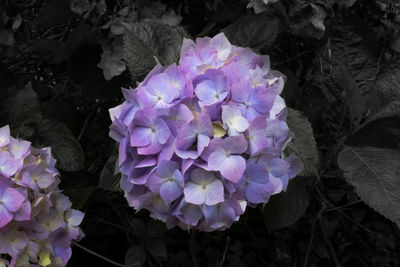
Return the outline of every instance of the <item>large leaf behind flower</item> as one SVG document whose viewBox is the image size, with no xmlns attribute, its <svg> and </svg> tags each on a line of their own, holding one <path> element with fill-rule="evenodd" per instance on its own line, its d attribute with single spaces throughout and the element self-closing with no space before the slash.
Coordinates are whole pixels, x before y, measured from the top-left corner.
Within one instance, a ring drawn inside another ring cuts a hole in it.
<svg viewBox="0 0 400 267">
<path fill-rule="evenodd" d="M 38 135 L 40 143 L 46 146 L 51 146 L 52 152 L 57 161 L 58 166 L 63 170 L 72 172 L 81 170 L 84 166 L 84 153 L 82 148 L 80 144 L 76 139 L 69 129 L 62 122 L 55 120 L 43 120 L 40 124 L 38 128 Z"/>
<path fill-rule="evenodd" d="M 287 123 L 294 136 L 292 140 L 288 145 L 287 149 L 289 153 L 293 152 L 303 161 L 304 169 L 299 175 L 310 176 L 314 175 L 317 171 L 319 164 L 319 153 L 316 142 L 314 137 L 313 130 L 311 124 L 305 116 L 300 112 L 294 109 L 288 108 L 288 114 Z"/>
<path fill-rule="evenodd" d="M 118 171 L 118 153 L 114 152 L 109 158 L 106 163 L 101 173 L 99 182 L 99 186 L 104 189 L 106 190 L 113 191 L 119 191 L 120 189 L 120 185 L 121 175 Z"/>
<path fill-rule="evenodd" d="M 380 213 L 400 226 L 400 150 L 371 147 L 356 147 L 348 146 L 339 154 L 338 161 L 339 167 L 344 170 L 347 181 L 354 186 L 356 191 L 363 200 L 370 206 Z"/>
<path fill-rule="evenodd" d="M 223 31 L 227 37 L 233 44 L 238 45 L 244 47 L 250 47 L 256 49 L 267 48 L 271 46 L 274 42 L 278 34 L 279 30 L 279 22 L 278 18 L 271 15 L 270 12 L 264 12 L 259 14 L 245 17 L 223 29 Z"/>
<path fill-rule="evenodd" d="M 263 210 L 263 218 L 265 223 L 267 227 L 270 232 L 290 225 L 296 222 L 306 211 L 309 204 L 309 199 L 307 191 L 304 183 L 299 176 L 289 182 L 288 188 L 286 192 L 282 192 L 278 194 L 271 196 L 270 200 L 265 206 Z"/>
<path fill-rule="evenodd" d="M 143 78 L 156 64 L 156 58 L 162 65 L 168 65 L 178 61 L 179 56 L 184 34 L 185 34 L 182 28 L 170 26 L 150 19 L 145 19 L 143 21 L 128 25 L 124 33 L 124 53 L 125 59 L 133 80 L 137 80 Z"/>
</svg>

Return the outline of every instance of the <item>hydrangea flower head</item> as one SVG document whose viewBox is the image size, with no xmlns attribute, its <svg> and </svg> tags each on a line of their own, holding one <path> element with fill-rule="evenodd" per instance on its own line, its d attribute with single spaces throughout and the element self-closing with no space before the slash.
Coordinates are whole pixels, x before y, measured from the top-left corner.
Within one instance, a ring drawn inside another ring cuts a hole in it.
<svg viewBox="0 0 400 267">
<path fill-rule="evenodd" d="M 59 174 L 55 167 L 55 161 L 51 154 L 50 148 L 38 149 L 33 148 L 30 142 L 13 138 L 10 134 L 9 126 L 5 126 L 0 129 L 0 266 L 16 267 L 21 266 L 65 266 L 71 256 L 71 242 L 79 239 L 84 235 L 79 227 L 84 215 L 81 211 L 71 209 L 71 201 L 58 190 Z"/>
<path fill-rule="evenodd" d="M 284 86 L 285 76 L 277 71 L 271 70 L 268 56 L 260 56 L 249 49 L 233 46 L 222 32 L 214 37 L 197 38 L 195 42 L 184 38 L 179 64 L 165 67 L 157 65 L 139 85 L 135 90 L 122 89 L 126 100 L 122 105 L 109 109 L 112 121 L 110 136 L 119 143 L 119 167 L 122 175 L 121 186 L 130 205 L 137 210 L 146 209 L 150 211 L 152 217 L 162 220 L 170 227 L 178 225 L 184 229 L 195 228 L 205 231 L 223 230 L 229 228 L 244 212 L 247 205 L 265 204 L 273 194 L 286 190 L 288 181 L 299 173 L 302 167 L 301 161 L 293 155 L 286 157 L 283 152 L 292 135 L 285 121 L 287 112 L 284 100 L 279 96 Z M 8 172 L 12 173 L 14 169 L 10 166 Z"/>
</svg>

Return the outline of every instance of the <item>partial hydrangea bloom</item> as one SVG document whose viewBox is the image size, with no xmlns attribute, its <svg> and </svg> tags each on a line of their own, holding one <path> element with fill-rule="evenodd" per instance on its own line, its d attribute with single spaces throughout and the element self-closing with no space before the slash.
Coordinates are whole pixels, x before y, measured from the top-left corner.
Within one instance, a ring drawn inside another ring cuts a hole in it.
<svg viewBox="0 0 400 267">
<path fill-rule="evenodd" d="M 71 255 L 71 242 L 79 239 L 84 236 L 79 227 L 84 215 L 81 211 L 71 209 L 71 203 L 67 197 L 61 193 L 58 187 L 59 181 L 59 174 L 55 167 L 55 160 L 51 154 L 50 148 L 36 149 L 32 147 L 30 142 L 11 137 L 9 126 L 0 127 L 0 266 L 20 267 L 31 266 L 61 267 L 66 265 Z"/>
<path fill-rule="evenodd" d="M 302 167 L 301 161 L 293 155 L 286 157 L 283 152 L 292 135 L 286 123 L 287 110 L 283 99 L 279 96 L 283 88 L 285 79 L 284 75 L 271 69 L 268 56 L 260 56 L 249 49 L 231 45 L 223 33 L 211 38 L 199 38 L 195 42 L 184 38 L 179 65 L 171 65 L 164 68 L 158 64 L 134 90 L 122 89 L 126 100 L 123 104 L 109 110 L 112 121 L 110 136 L 119 143 L 119 167 L 122 174 L 121 186 L 130 205 L 137 210 L 146 209 L 150 211 L 151 216 L 166 222 L 169 227 L 178 225 L 185 229 L 196 228 L 202 231 L 225 230 L 243 214 L 247 205 L 254 206 L 260 203 L 266 204 L 272 195 L 286 190 L 289 180 L 298 174 Z"/>
</svg>

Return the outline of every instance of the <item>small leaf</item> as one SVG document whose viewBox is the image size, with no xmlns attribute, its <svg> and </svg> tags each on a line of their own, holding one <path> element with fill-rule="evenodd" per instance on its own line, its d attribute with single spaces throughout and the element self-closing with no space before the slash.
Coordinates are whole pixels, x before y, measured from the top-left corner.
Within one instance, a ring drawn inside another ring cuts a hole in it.
<svg viewBox="0 0 400 267">
<path fill-rule="evenodd" d="M 81 170 L 84 166 L 84 155 L 83 150 L 81 146 L 67 127 L 62 123 L 58 121 L 54 120 L 43 120 L 40 124 L 38 130 L 38 135 L 40 143 L 46 146 L 51 146 L 52 152 L 57 161 L 58 166 L 63 170 L 72 172 Z"/>
<path fill-rule="evenodd" d="M 41 115 L 40 105 L 35 92 L 32 88 L 30 82 L 24 88 L 20 90 L 13 96 L 9 98 L 4 101 L 4 110 L 8 116 L 9 120 L 11 126 L 14 131 L 19 137 L 29 139 L 32 135 L 36 127 L 42 119 L 42 113 Z"/>
<path fill-rule="evenodd" d="M 133 80 L 137 80 L 143 78 L 156 64 L 155 58 L 165 65 L 172 64 L 178 60 L 183 39 L 184 33 L 183 29 L 179 27 L 174 27 L 149 19 L 145 19 L 140 22 L 127 25 L 124 35 L 124 52 L 126 61 Z"/>
<path fill-rule="evenodd" d="M 99 184 L 100 187 L 106 190 L 113 191 L 120 191 L 120 182 L 121 176 L 119 172 L 118 174 L 118 155 L 117 153 L 113 153 L 109 158 L 106 163 L 100 175 Z"/>
<path fill-rule="evenodd" d="M 262 212 L 263 218 L 269 232 L 288 226 L 296 222 L 306 211 L 308 207 L 309 203 L 309 199 L 307 191 L 303 182 L 302 182 L 299 177 L 292 179 L 289 183 L 287 191 L 271 196 L 270 200 L 265 206 Z"/>
<path fill-rule="evenodd" d="M 325 28 L 324 21 L 327 15 L 324 9 L 321 7 L 312 3 L 305 4 L 304 2 L 299 2 L 295 7 L 291 9 L 289 14 L 291 22 L 290 26 L 295 34 L 303 37 L 307 37 L 311 38 L 320 39 L 324 36 Z"/>
<path fill-rule="evenodd" d="M 134 246 L 130 247 L 126 253 L 125 258 L 125 264 L 130 266 L 133 267 L 140 267 L 144 265 L 146 260 L 146 253 L 143 247 L 138 245 L 132 245 Z"/>
<path fill-rule="evenodd" d="M 158 259 L 166 259 L 167 257 L 167 250 L 165 242 L 161 239 L 148 239 L 146 242 L 146 248 L 149 253 L 154 257 Z"/>
<path fill-rule="evenodd" d="M 270 47 L 274 42 L 276 38 L 279 31 L 279 22 L 278 18 L 274 17 L 268 13 L 264 12 L 259 14 L 245 17 L 234 23 L 222 30 L 226 35 L 229 40 L 234 44 L 245 47 L 249 47 L 257 49 L 265 48 L 266 49 Z"/>
<path fill-rule="evenodd" d="M 287 123 L 294 135 L 293 140 L 289 143 L 287 148 L 288 152 L 294 152 L 302 161 L 304 166 L 304 170 L 299 174 L 305 176 L 311 176 L 317 173 L 319 165 L 319 153 L 311 124 L 308 120 L 303 114 L 296 110 L 288 108 L 288 114 Z"/>
<path fill-rule="evenodd" d="M 367 204 L 380 213 L 400 226 L 400 150 L 369 147 L 354 147 L 348 146 L 338 155 L 338 165 L 344 171 L 344 175 L 347 181 L 354 186 L 357 193 Z"/>
</svg>

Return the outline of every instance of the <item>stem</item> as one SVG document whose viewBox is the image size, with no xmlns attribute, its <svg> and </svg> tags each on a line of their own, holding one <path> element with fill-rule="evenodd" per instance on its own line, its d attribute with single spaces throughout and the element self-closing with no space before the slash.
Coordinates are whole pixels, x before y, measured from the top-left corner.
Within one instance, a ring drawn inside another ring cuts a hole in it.
<svg viewBox="0 0 400 267">
<path fill-rule="evenodd" d="M 74 243 L 72 244 L 87 252 L 105 261 L 106 261 L 115 266 L 122 267 L 133 267 L 137 265 L 129 265 L 121 264 L 110 259 L 95 252 L 77 243 Z"/>
</svg>

